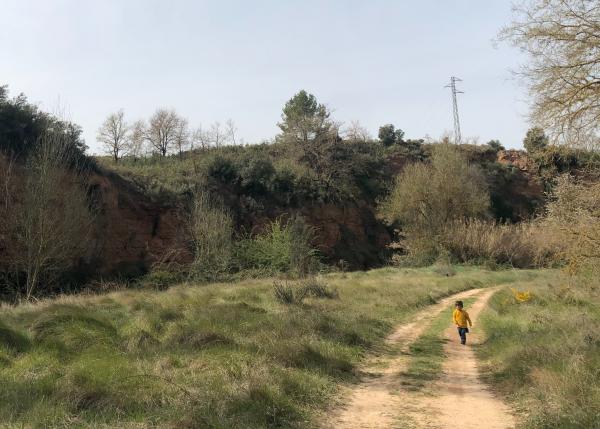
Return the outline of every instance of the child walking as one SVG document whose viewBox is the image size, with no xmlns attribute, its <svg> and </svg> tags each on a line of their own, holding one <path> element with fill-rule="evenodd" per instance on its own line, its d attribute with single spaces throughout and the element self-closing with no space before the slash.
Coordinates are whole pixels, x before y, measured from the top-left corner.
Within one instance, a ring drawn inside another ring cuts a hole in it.
<svg viewBox="0 0 600 429">
<path fill-rule="evenodd" d="M 472 323 L 470 318 L 467 312 L 463 308 L 463 302 L 459 300 L 455 304 L 455 308 L 453 312 L 453 321 L 457 326 L 462 345 L 466 345 L 466 335 L 469 331 L 468 326 L 472 327 Z"/>
</svg>

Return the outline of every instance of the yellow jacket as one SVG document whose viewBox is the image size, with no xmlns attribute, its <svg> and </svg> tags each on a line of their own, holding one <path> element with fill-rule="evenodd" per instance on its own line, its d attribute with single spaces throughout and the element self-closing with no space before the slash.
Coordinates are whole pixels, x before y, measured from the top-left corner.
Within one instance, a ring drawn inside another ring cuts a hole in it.
<svg viewBox="0 0 600 429">
<path fill-rule="evenodd" d="M 464 328 L 468 327 L 467 323 L 472 326 L 472 323 L 468 314 L 465 310 L 454 309 L 453 316 L 453 320 L 455 324 L 459 327 Z"/>
</svg>

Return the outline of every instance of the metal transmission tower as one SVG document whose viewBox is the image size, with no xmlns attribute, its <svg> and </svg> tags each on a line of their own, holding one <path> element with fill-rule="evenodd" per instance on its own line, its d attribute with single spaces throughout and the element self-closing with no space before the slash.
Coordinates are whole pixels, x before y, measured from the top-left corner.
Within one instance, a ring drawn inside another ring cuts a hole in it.
<svg viewBox="0 0 600 429">
<path fill-rule="evenodd" d="M 457 90 L 456 85 L 456 81 L 461 82 L 462 79 L 452 76 L 450 79 L 450 83 L 444 87 L 451 88 L 452 96 L 453 107 L 454 127 L 454 140 L 455 144 L 460 144 L 462 139 L 461 134 L 459 116 L 457 103 L 457 99 L 456 95 L 464 93 L 465 92 Z"/>
</svg>

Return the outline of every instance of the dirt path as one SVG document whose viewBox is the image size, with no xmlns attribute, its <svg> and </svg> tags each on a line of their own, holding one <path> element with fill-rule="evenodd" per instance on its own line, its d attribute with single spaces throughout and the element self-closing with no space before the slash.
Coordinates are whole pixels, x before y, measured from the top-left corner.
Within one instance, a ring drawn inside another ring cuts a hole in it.
<svg viewBox="0 0 600 429">
<path fill-rule="evenodd" d="M 509 429 L 515 426 L 514 418 L 505 404 L 493 395 L 487 387 L 480 381 L 476 356 L 472 348 L 468 346 L 461 346 L 455 326 L 450 326 L 443 335 L 449 340 L 445 345 L 445 353 L 447 358 L 443 366 L 443 377 L 433 386 L 434 396 L 423 396 L 416 407 L 428 411 L 421 415 L 421 419 L 415 419 L 421 427 L 432 428 L 448 428 L 455 427 L 457 422 L 466 421 L 470 427 L 477 427 L 489 429 Z M 480 313 L 495 290 L 490 290 L 483 293 L 468 310 L 471 317 L 475 324 L 479 318 Z M 475 328 L 468 337 L 468 344 L 472 345 L 480 343 L 482 339 L 476 324 Z"/>
<path fill-rule="evenodd" d="M 323 428 L 347 429 L 390 428 L 452 428 L 464 421 L 470 426 L 490 429 L 514 427 L 514 420 L 507 407 L 490 392 L 479 380 L 476 357 L 471 347 L 461 346 L 457 339 L 456 327 L 450 325 L 443 335 L 449 340 L 445 346 L 446 360 L 443 366 L 443 375 L 427 393 L 420 391 L 409 391 L 402 388 L 402 372 L 406 370 L 410 357 L 407 353 L 410 346 L 428 327 L 439 314 L 456 300 L 471 297 L 481 293 L 476 302 L 467 310 L 476 324 L 480 313 L 495 290 L 474 289 L 450 296 L 418 313 L 410 323 L 401 325 L 387 339 L 388 345 L 400 347 L 400 353 L 370 359 L 362 370 L 365 374 L 366 381 L 353 388 L 347 395 L 348 400 L 321 423 Z M 469 338 L 469 345 L 481 341 L 476 328 Z"/>
<path fill-rule="evenodd" d="M 391 346 L 400 345 L 400 353 L 390 356 L 382 356 L 370 359 L 361 370 L 365 375 L 366 380 L 357 386 L 347 395 L 348 401 L 326 418 L 322 423 L 323 428 L 349 429 L 368 428 L 379 429 L 401 427 L 396 424 L 398 416 L 401 412 L 404 403 L 401 389 L 399 373 L 405 370 L 409 358 L 407 354 L 409 347 L 427 328 L 430 322 L 457 299 L 464 299 L 477 294 L 482 289 L 474 289 L 449 296 L 436 304 L 426 308 L 412 318 L 412 322 L 401 325 L 385 340 Z"/>
</svg>

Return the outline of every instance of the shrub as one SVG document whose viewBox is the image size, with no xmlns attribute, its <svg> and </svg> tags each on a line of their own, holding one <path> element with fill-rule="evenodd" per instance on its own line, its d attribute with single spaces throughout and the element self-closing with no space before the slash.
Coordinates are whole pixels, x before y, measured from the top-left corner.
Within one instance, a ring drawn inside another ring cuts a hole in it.
<svg viewBox="0 0 600 429">
<path fill-rule="evenodd" d="M 488 211 L 490 200 L 484 178 L 478 168 L 470 164 L 465 156 L 455 147 L 448 144 L 441 144 L 434 147 L 430 164 L 418 163 L 407 166 L 398 178 L 388 199 L 383 203 L 381 211 L 385 218 L 392 223 L 401 224 L 403 235 L 403 246 L 408 255 L 414 262 L 431 263 L 436 259 L 440 249 L 440 236 L 448 223 L 461 218 L 482 216 Z"/>
<path fill-rule="evenodd" d="M 149 273 L 138 279 L 136 283 L 140 287 L 144 289 L 161 290 L 165 290 L 169 287 L 180 282 L 184 279 L 183 275 L 180 273 L 170 271 L 160 270 L 154 270 Z"/>
<path fill-rule="evenodd" d="M 273 292 L 276 300 L 281 303 L 286 305 L 297 304 L 301 304 L 306 297 L 308 293 L 308 289 L 304 287 L 293 286 L 285 282 L 273 282 Z"/>
<path fill-rule="evenodd" d="M 3 222 L 7 225 L 13 251 L 10 264 L 19 275 L 15 277 L 17 288 L 24 290 L 25 299 L 31 299 L 41 286 L 49 287 L 78 264 L 80 256 L 87 250 L 89 236 L 94 224 L 94 216 L 89 207 L 86 191 L 86 178 L 81 165 L 76 165 L 78 153 L 74 152 L 69 139 L 54 132 L 42 134 L 41 139 L 31 151 L 27 160 L 25 181 L 19 196 L 5 201 L 10 206 Z M 73 170 L 67 170 L 68 166 L 73 166 Z"/>
<path fill-rule="evenodd" d="M 240 269 L 257 269 L 262 271 L 266 274 L 285 273 L 298 276 L 302 276 L 316 270 L 318 266 L 317 251 L 313 248 L 314 230 L 305 223 L 301 217 L 295 217 L 285 223 L 281 219 L 277 219 L 270 223 L 262 234 L 240 240 L 235 246 L 236 260 Z"/>
<path fill-rule="evenodd" d="M 596 183 L 590 184 L 579 182 L 568 176 L 563 176 L 558 179 L 551 201 L 548 205 L 546 218 L 543 223 L 543 227 L 554 242 L 561 244 L 562 254 L 568 264 L 569 272 L 578 276 L 578 281 L 584 280 L 586 284 L 595 288 L 600 286 L 597 279 L 600 274 L 600 266 L 597 261 L 600 257 L 600 213 L 599 209 L 600 193 L 600 184 Z"/>
<path fill-rule="evenodd" d="M 339 298 L 339 294 L 337 290 L 332 288 L 326 283 L 322 280 L 315 277 L 306 280 L 301 283 L 301 287 L 305 289 L 306 294 L 316 298 L 320 298 L 333 299 Z"/>
<path fill-rule="evenodd" d="M 544 131 L 544 130 L 538 127 L 535 127 L 528 130 L 525 137 L 523 141 L 523 145 L 528 153 L 534 153 L 542 150 L 548 146 L 549 140 Z"/>
<path fill-rule="evenodd" d="M 241 183 L 244 190 L 253 195 L 261 195 L 266 193 L 271 186 L 271 181 L 275 173 L 275 170 L 271 161 L 266 158 L 251 158 L 245 162 L 240 171 Z"/>
<path fill-rule="evenodd" d="M 556 257 L 559 250 L 559 244 L 550 239 L 539 223 L 528 223 L 512 224 L 472 219 L 452 221 L 444 229 L 440 239 L 442 245 L 456 262 L 507 265 L 519 268 L 527 268 L 551 265 L 557 261 Z"/>
<path fill-rule="evenodd" d="M 8 91 L 6 86 L 0 86 L 0 151 L 12 156 L 25 159 L 36 150 L 45 136 L 51 133 L 54 138 L 63 140 L 71 153 L 73 162 L 81 164 L 84 160 L 91 166 L 90 160 L 86 158 L 84 154 L 86 147 L 81 136 L 83 130 L 78 125 L 59 119 L 49 114 L 39 110 L 38 106 L 29 102 L 26 96 L 22 94 L 12 99 L 8 98 Z"/>
<path fill-rule="evenodd" d="M 438 257 L 437 261 L 434 265 L 434 271 L 438 274 L 446 277 L 450 277 L 456 275 L 456 271 L 453 267 L 451 263 L 451 258 L 449 252 L 446 251 L 441 253 Z"/>
<path fill-rule="evenodd" d="M 232 219 L 228 212 L 215 202 L 207 192 L 200 191 L 195 194 L 190 221 L 190 229 L 194 251 L 194 259 L 190 271 L 191 277 L 198 279 L 216 279 L 230 270 L 232 256 L 232 242 L 233 226 Z"/>
<path fill-rule="evenodd" d="M 239 175 L 237 167 L 234 162 L 227 158 L 220 156 L 215 156 L 212 160 L 208 166 L 208 176 L 214 179 L 219 182 L 223 183 L 230 184 L 236 183 L 239 179 Z"/>
</svg>

